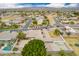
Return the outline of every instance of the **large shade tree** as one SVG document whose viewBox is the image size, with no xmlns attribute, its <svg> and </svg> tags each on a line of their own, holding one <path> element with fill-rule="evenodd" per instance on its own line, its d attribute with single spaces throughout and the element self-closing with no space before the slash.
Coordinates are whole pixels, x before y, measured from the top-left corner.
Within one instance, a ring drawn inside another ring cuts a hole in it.
<svg viewBox="0 0 79 59">
<path fill-rule="evenodd" d="M 44 45 L 44 42 L 40 40 L 36 39 L 29 41 L 28 44 L 25 45 L 22 51 L 22 55 L 25 56 L 45 56 L 46 54 L 46 49 Z"/>
</svg>

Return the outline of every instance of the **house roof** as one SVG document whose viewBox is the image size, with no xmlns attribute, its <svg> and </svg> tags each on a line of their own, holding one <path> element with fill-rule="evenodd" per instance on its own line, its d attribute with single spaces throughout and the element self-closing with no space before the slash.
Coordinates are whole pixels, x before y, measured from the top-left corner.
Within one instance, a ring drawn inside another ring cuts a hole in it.
<svg viewBox="0 0 79 59">
<path fill-rule="evenodd" d="M 5 32 L 0 32 L 0 40 L 10 40 L 16 38 L 17 34 L 16 32 L 11 32 L 10 34 L 10 31 L 3 31 Z"/>
</svg>

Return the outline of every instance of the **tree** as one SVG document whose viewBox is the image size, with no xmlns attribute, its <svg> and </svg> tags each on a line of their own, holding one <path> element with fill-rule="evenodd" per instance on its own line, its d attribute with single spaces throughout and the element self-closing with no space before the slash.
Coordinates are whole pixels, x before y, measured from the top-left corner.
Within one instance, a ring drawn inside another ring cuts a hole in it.
<svg viewBox="0 0 79 59">
<path fill-rule="evenodd" d="M 33 24 L 36 25 L 37 25 L 37 21 L 35 20 L 33 20 Z"/>
<path fill-rule="evenodd" d="M 26 38 L 26 34 L 22 32 L 19 32 L 17 36 L 17 37 L 20 41 L 20 39 L 25 39 Z"/>
<path fill-rule="evenodd" d="M 79 16 L 79 12 L 73 12 L 74 15 Z"/>
<path fill-rule="evenodd" d="M 54 35 L 58 36 L 63 33 L 58 29 L 55 29 L 53 33 Z"/>
<path fill-rule="evenodd" d="M 69 32 L 65 33 L 69 36 L 71 35 L 71 32 Z"/>
<path fill-rule="evenodd" d="M 47 16 L 44 15 L 44 18 L 47 19 L 48 19 Z"/>
<path fill-rule="evenodd" d="M 11 24 L 12 28 L 18 28 L 20 26 L 16 24 L 12 24 L 12 26 Z"/>
<path fill-rule="evenodd" d="M 49 25 L 49 21 L 47 20 L 43 20 L 43 23 L 41 24 L 45 25 Z"/>
<path fill-rule="evenodd" d="M 1 22 L 0 28 L 2 28 L 6 27 L 6 24 L 3 22 Z"/>
<path fill-rule="evenodd" d="M 75 24 L 75 22 L 74 21 L 70 21 L 69 24 Z"/>
<path fill-rule="evenodd" d="M 0 21 L 0 25 L 2 23 L 1 19 Z"/>
<path fill-rule="evenodd" d="M 29 41 L 28 44 L 25 45 L 21 53 L 23 56 L 45 56 L 46 54 L 46 49 L 44 45 L 44 42 L 40 40 L 36 39 Z"/>
<path fill-rule="evenodd" d="M 2 19 L 0 16 L 0 21 Z"/>
</svg>

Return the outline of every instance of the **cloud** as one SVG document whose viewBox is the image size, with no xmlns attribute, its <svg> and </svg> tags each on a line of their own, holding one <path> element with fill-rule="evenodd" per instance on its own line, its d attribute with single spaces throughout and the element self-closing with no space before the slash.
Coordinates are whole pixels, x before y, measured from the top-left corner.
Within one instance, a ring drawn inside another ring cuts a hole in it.
<svg viewBox="0 0 79 59">
<path fill-rule="evenodd" d="M 0 4 L 0 8 L 16 8 L 16 5 L 14 4 Z"/>
<path fill-rule="evenodd" d="M 54 7 L 58 8 L 67 7 L 78 7 L 78 3 L 52 3 L 46 6 L 49 7 Z"/>
<path fill-rule="evenodd" d="M 65 5 L 65 7 L 79 7 L 77 5 L 79 4 L 76 3 L 72 3 L 68 5 Z"/>
<path fill-rule="evenodd" d="M 47 7 L 45 6 L 51 3 L 19 3 L 21 4 L 17 4 L 17 6 L 21 6 L 28 7 Z"/>
<path fill-rule="evenodd" d="M 52 3 L 46 6 L 49 7 L 58 7 L 56 8 L 60 7 L 58 8 L 63 7 L 64 7 L 64 3 Z"/>
<path fill-rule="evenodd" d="M 18 8 L 31 7 L 53 7 L 57 8 L 68 7 L 78 7 L 79 5 L 78 3 L 46 3 L 48 4 L 45 3 L 41 4 L 43 3 L 38 4 L 40 3 L 11 3 L 13 4 L 9 3 L 10 4 L 4 3 L 6 4 L 1 3 L 0 6 L 0 8 Z"/>
<path fill-rule="evenodd" d="M 29 3 L 14 3 L 16 4 L 11 3 L 13 4 L 9 3 L 10 4 L 5 3 L 5 5 L 3 2 L 1 5 L 0 3 L 0 8 L 18 8 L 31 7 L 46 7 L 46 4 L 43 4 L 39 3 L 41 4 L 31 3 L 33 4 Z"/>
<path fill-rule="evenodd" d="M 17 5 L 15 2 L 14 4 L 12 3 L 13 4 L 9 3 L 10 4 L 5 3 L 1 3 L 0 6 L 0 8 L 22 8 L 26 6 L 21 5 Z"/>
</svg>

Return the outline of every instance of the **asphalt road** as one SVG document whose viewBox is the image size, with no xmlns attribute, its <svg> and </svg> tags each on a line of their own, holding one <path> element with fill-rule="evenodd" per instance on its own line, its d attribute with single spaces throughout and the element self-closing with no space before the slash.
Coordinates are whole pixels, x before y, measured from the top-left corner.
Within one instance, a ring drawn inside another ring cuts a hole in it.
<svg viewBox="0 0 79 59">
<path fill-rule="evenodd" d="M 0 30 L 1 31 L 21 31 L 34 30 L 38 30 L 46 28 L 46 29 L 49 28 L 55 28 L 53 27 L 64 28 L 65 26 L 69 26 L 73 28 L 79 28 L 79 25 L 68 25 L 64 24 L 66 25 L 59 23 L 57 20 L 59 19 L 56 18 L 56 23 L 52 26 L 48 25 L 50 26 L 36 26 L 29 29 L 28 28 L 31 24 L 32 23 L 32 19 L 30 17 L 29 20 L 26 21 L 26 25 L 21 29 L 9 30 Z"/>
</svg>

